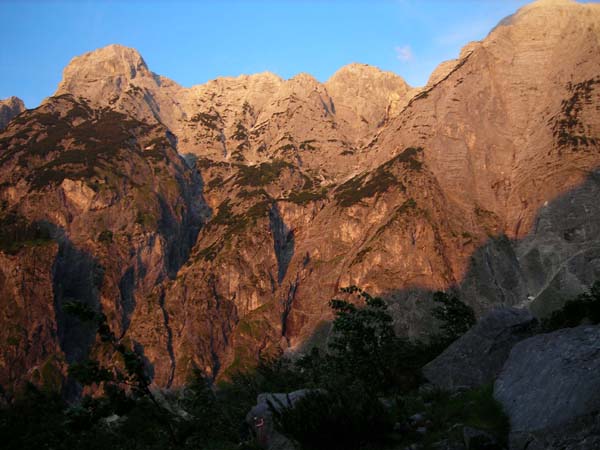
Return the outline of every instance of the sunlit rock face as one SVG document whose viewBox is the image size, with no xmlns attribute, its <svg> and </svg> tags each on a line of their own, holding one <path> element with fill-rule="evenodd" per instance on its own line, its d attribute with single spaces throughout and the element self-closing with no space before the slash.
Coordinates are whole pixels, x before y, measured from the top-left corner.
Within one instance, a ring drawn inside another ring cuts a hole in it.
<svg viewBox="0 0 600 450">
<path fill-rule="evenodd" d="M 42 383 L 65 383 L 65 366 L 92 353 L 107 358 L 93 334 L 63 312 L 64 301 L 80 301 L 104 311 L 114 332 L 144 354 L 155 383 L 161 386 L 180 386 L 195 367 L 217 377 L 251 366 L 262 355 L 299 351 L 326 338 L 331 315 L 327 301 L 351 283 L 388 299 L 400 333 L 414 337 L 436 327 L 429 312 L 433 290 L 454 290 L 480 314 L 498 305 L 528 305 L 540 315 L 559 305 L 561 298 L 581 291 L 598 277 L 600 270 L 598 197 L 600 154 L 600 6 L 566 1 L 540 1 L 526 7 L 500 23 L 483 41 L 467 45 L 456 60 L 441 64 L 424 88 L 412 89 L 398 76 L 360 63 L 343 67 L 324 84 L 304 73 L 287 80 L 270 73 L 219 79 L 187 89 L 151 72 L 136 50 L 114 45 L 72 59 L 55 94 L 38 109 L 20 114 L 0 135 L 0 196 L 4 231 L 0 270 L 2 340 L 13 344 L 0 346 L 0 383 L 10 386 L 27 379 Z M 15 235 L 14 224 L 30 223 L 29 234 Z"/>
<path fill-rule="evenodd" d="M 6 99 L 0 101 L 0 131 L 3 130 L 12 119 L 25 110 L 25 106 L 22 100 L 17 97 L 12 96 Z"/>
</svg>

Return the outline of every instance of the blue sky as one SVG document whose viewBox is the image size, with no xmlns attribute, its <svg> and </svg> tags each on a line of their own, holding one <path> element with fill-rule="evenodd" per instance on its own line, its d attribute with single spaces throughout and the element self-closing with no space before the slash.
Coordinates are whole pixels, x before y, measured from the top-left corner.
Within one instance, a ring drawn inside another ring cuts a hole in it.
<svg viewBox="0 0 600 450">
<path fill-rule="evenodd" d="M 461 47 L 470 41 L 483 38 L 497 22 L 530 1 L 526 0 L 409 0 L 381 1 L 237 0 L 190 1 L 126 0 L 116 1 L 0 0 L 0 39 L 0 99 L 13 95 L 21 97 L 29 108 L 37 106 L 43 98 L 52 94 L 61 78 L 62 70 L 73 56 L 113 43 L 118 43 L 138 49 L 152 71 L 168 77 L 185 86 L 203 83 L 216 77 L 271 71 L 287 79 L 300 72 L 308 72 L 323 82 L 343 65 L 353 62 L 367 63 L 400 74 L 413 86 L 423 85 L 432 71 L 440 62 L 457 56 Z"/>
</svg>

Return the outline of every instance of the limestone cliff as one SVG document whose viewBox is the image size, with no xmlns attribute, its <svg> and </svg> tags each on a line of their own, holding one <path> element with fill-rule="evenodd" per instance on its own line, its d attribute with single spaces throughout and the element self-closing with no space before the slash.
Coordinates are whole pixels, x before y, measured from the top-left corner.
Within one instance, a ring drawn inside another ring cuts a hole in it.
<svg viewBox="0 0 600 450">
<path fill-rule="evenodd" d="M 65 69 L 55 96 L 67 93 L 88 100 L 93 107 L 106 107 L 132 116 L 146 122 L 163 122 L 178 139 L 178 152 L 220 161 L 256 164 L 280 158 L 300 165 L 326 179 L 337 179 L 358 168 L 354 152 L 406 104 L 412 91 L 399 76 L 367 65 L 352 64 L 342 69 L 323 85 L 308 74 L 300 74 L 286 81 L 273 74 L 266 73 L 234 78 L 221 78 L 189 88 L 182 88 L 172 81 L 152 73 L 136 50 L 118 45 L 111 45 L 73 59 Z"/>
<path fill-rule="evenodd" d="M 15 344 L 1 346 L 0 384 L 11 384 L 36 377 L 52 355 L 52 374 L 64 374 L 65 364 L 101 349 L 91 334 L 62 312 L 62 304 L 72 298 L 105 311 L 114 330 L 143 354 L 158 386 L 181 385 L 194 367 L 221 377 L 253 364 L 261 355 L 297 350 L 325 338 L 331 317 L 327 302 L 344 285 L 356 284 L 389 300 L 399 332 L 415 336 L 435 326 L 429 313 L 432 290 L 455 290 L 481 314 L 495 305 L 530 304 L 539 315 L 558 305 L 560 298 L 579 292 L 600 276 L 600 213 L 596 200 L 600 192 L 600 6 L 563 0 L 534 2 L 503 21 L 482 41 L 467 45 L 456 60 L 442 64 L 422 89 L 412 89 L 398 76 L 358 63 L 342 68 L 324 84 L 304 73 L 285 81 L 271 73 L 220 79 L 186 89 L 150 71 L 137 51 L 114 45 L 73 59 L 56 93 L 39 108 L 19 115 L 0 135 L 0 194 L 3 222 L 14 227 L 23 224 L 45 232 L 41 241 L 34 232 L 3 248 L 0 271 L 3 323 L 17 323 L 3 338 Z"/>
</svg>

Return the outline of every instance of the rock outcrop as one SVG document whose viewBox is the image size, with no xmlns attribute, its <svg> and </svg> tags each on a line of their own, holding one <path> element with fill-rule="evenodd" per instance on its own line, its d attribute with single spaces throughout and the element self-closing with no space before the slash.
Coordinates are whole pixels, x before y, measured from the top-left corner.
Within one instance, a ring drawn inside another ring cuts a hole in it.
<svg viewBox="0 0 600 450">
<path fill-rule="evenodd" d="M 540 335 L 525 340 L 514 346 L 495 384 L 494 396 L 502 405 L 510 419 L 511 427 L 510 441 L 512 449 L 595 449 L 600 442 L 600 326 L 581 326 Z"/>
<path fill-rule="evenodd" d="M 146 344 L 145 356 L 153 368 L 153 376 L 160 385 L 169 385 L 175 363 L 161 363 L 169 356 L 171 343 L 168 316 L 162 305 L 162 284 L 176 273 L 187 257 L 205 214 L 199 178 L 176 152 L 171 135 L 163 125 L 144 123 L 110 110 L 96 110 L 68 95 L 51 98 L 39 108 L 25 112 L 12 121 L 0 138 L 1 229 L 2 257 L 8 261 L 0 267 L 1 276 L 3 329 L 9 334 L 5 337 L 16 344 L 0 346 L 0 382 L 7 389 L 35 376 L 36 367 L 59 361 L 53 366 L 60 374 L 65 365 L 86 357 L 93 349 L 95 341 L 94 331 L 63 311 L 64 302 L 76 301 L 103 311 L 116 335 Z"/>
<path fill-rule="evenodd" d="M 257 398 L 257 403 L 248 413 L 245 420 L 255 436 L 257 441 L 262 448 L 269 450 L 293 450 L 298 448 L 291 440 L 276 430 L 273 414 L 281 412 L 287 408 L 293 408 L 297 402 L 314 391 L 304 389 L 288 393 L 262 393 Z"/>
<path fill-rule="evenodd" d="M 335 107 L 335 114 L 339 124 L 346 129 L 344 133 L 360 146 L 360 139 L 369 136 L 388 121 L 397 116 L 410 99 L 412 94 L 410 86 L 399 76 L 391 72 L 384 72 L 372 66 L 364 64 L 350 64 L 337 71 L 324 85 L 332 100 Z"/>
<path fill-rule="evenodd" d="M 487 314 L 471 329 L 451 345 L 440 355 L 423 368 L 423 373 L 426 378 L 437 387 L 444 390 L 469 389 L 479 387 L 494 381 L 500 372 L 513 346 L 518 342 L 533 335 L 536 329 L 537 321 L 529 311 L 511 308 L 495 309 Z"/>
<path fill-rule="evenodd" d="M 22 100 L 17 97 L 12 96 L 6 99 L 0 101 L 0 132 L 4 129 L 11 120 L 26 109 L 24 104 Z"/>
<path fill-rule="evenodd" d="M 300 74 L 286 81 L 271 73 L 215 79 L 203 85 L 183 88 L 167 78 L 152 73 L 137 50 L 118 45 L 110 45 L 74 58 L 64 70 L 63 78 L 54 96 L 68 94 L 87 99 L 93 107 L 110 108 L 146 122 L 163 122 L 177 138 L 179 151 L 215 160 L 239 163 L 258 163 L 280 158 L 299 163 L 327 178 L 342 176 L 354 167 L 353 153 L 405 105 L 410 97 L 409 87 L 398 75 L 365 65 L 353 64 L 341 69 L 327 83 L 322 84 L 308 74 Z"/>
</svg>

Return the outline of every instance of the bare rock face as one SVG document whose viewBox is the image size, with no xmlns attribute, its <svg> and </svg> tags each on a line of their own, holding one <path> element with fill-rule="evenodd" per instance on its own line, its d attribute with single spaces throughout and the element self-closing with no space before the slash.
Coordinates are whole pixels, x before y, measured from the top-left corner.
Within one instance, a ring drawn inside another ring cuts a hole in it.
<svg viewBox="0 0 600 450">
<path fill-rule="evenodd" d="M 480 247 L 473 261 L 452 258 L 452 272 L 462 281 L 461 290 L 468 297 L 491 303 L 499 299 L 508 304 L 516 304 L 529 297 L 536 298 L 545 287 L 529 285 L 522 267 L 521 238 L 539 242 L 537 223 L 538 215 L 546 207 L 587 181 L 585 175 L 597 167 L 599 117 L 595 109 L 599 99 L 597 84 L 598 59 L 588 57 L 598 52 L 598 5 L 580 5 L 574 2 L 541 2 L 525 8 L 499 24 L 483 42 L 468 46 L 456 62 L 442 70 L 424 91 L 414 97 L 404 111 L 378 134 L 370 152 L 365 152 L 364 165 L 375 165 L 410 146 L 422 146 L 424 163 L 434 175 L 446 197 L 460 213 L 465 224 L 475 224 L 485 229 L 477 232 L 465 229 L 465 241 Z M 558 257 L 561 265 L 578 251 L 574 249 Z"/>
<path fill-rule="evenodd" d="M 496 309 L 483 317 L 474 327 L 453 343 L 440 355 L 423 368 L 423 374 L 428 380 L 441 389 L 450 391 L 461 388 L 475 388 L 493 382 L 500 372 L 513 346 L 518 342 L 532 335 L 538 322 L 529 311 L 510 308 Z"/>
<path fill-rule="evenodd" d="M 411 90 L 401 78 L 368 66 L 354 64 L 341 69 L 325 84 L 304 73 L 286 81 L 271 73 L 218 79 L 187 89 L 151 72 L 136 50 L 114 45 L 73 59 L 56 93 L 38 109 L 20 114 L 0 135 L 0 198 L 2 223 L 44 227 L 57 247 L 29 277 L 51 287 L 38 301 L 55 312 L 54 320 L 26 322 L 29 292 L 21 292 L 16 269 L 3 274 L 19 313 L 2 315 L 5 324 L 17 317 L 23 342 L 34 337 L 29 323 L 43 323 L 38 349 L 25 358 L 20 347 L 4 346 L 5 357 L 19 359 L 13 364 L 4 363 L 2 379 L 16 385 L 59 348 L 66 365 L 96 349 L 94 339 L 61 312 L 64 299 L 77 299 L 105 312 L 115 332 L 145 356 L 157 386 L 181 386 L 195 367 L 214 377 L 251 367 L 259 357 L 301 350 L 326 336 L 332 315 L 327 302 L 344 286 L 355 284 L 388 300 L 400 333 L 414 337 L 433 329 L 431 292 L 452 289 L 481 316 L 498 306 L 530 305 L 541 315 L 560 305 L 561 299 L 582 291 L 600 275 L 599 185 L 600 105 L 600 6 L 566 1 L 547 1 L 531 4 L 500 23 L 483 41 L 467 45 L 457 60 L 442 64 L 423 89 Z M 39 243 L 35 233 L 20 238 L 18 247 L 2 250 L 16 267 L 30 267 L 34 262 L 26 250 Z"/>
<path fill-rule="evenodd" d="M 495 385 L 494 396 L 501 403 L 511 422 L 510 449 L 545 449 L 549 448 L 594 449 L 600 441 L 599 415 L 600 411 L 600 379 L 599 375 L 600 327 L 583 326 L 540 335 L 527 339 L 514 346 Z"/>
<path fill-rule="evenodd" d="M 55 316 L 55 304 L 51 294 L 53 290 L 52 267 L 58 252 L 58 246 L 50 241 L 39 242 L 35 245 L 33 241 L 16 252 L 16 246 L 8 253 L 5 246 L 0 254 L 0 293 L 2 300 L 0 338 L 3 344 L 0 348 L 0 384 L 6 389 L 10 389 L 14 384 L 28 379 L 37 384 L 51 390 L 60 390 L 65 380 L 67 365 L 64 352 L 61 348 L 56 337 L 58 332 Z M 2 237 L 6 238 L 6 230 L 2 231 Z"/>
<path fill-rule="evenodd" d="M 404 80 L 394 73 L 381 71 L 375 67 L 364 64 L 350 64 L 340 69 L 326 82 L 325 86 L 333 101 L 336 116 L 341 124 L 347 129 L 346 134 L 356 140 L 368 136 L 398 114 L 408 101 L 410 88 Z"/>
<path fill-rule="evenodd" d="M 79 301 L 105 313 L 115 334 L 138 342 L 151 340 L 145 355 L 154 368 L 154 378 L 162 385 L 168 385 L 170 365 L 159 363 L 170 352 L 168 316 L 161 308 L 161 284 L 173 275 L 186 259 L 202 220 L 203 202 L 199 190 L 200 180 L 176 152 L 169 132 L 161 125 L 144 123 L 110 110 L 96 110 L 68 95 L 52 98 L 39 108 L 26 112 L 13 121 L 1 137 L 0 178 L 3 188 L 1 192 L 2 256 L 6 263 L 2 265 L 3 323 L 11 327 L 7 338 L 16 345 L 2 348 L 5 363 L 0 371 L 3 387 L 10 388 L 27 379 L 36 381 L 35 368 L 51 361 L 50 372 L 64 373 L 63 366 L 87 357 L 95 345 L 95 332 L 63 312 L 64 302 Z"/>
<path fill-rule="evenodd" d="M 308 74 L 300 74 L 287 81 L 269 73 L 214 80 L 204 85 L 192 87 L 187 93 L 187 117 L 178 134 L 181 151 L 223 162 L 254 164 L 280 159 L 296 164 L 313 177 L 325 182 L 341 178 L 357 169 L 356 150 L 382 126 L 386 118 L 397 112 L 398 104 L 405 100 L 407 87 L 400 77 L 371 68 L 358 70 L 353 66 L 342 70 L 323 85 Z M 365 100 L 371 94 L 370 102 Z"/>
<path fill-rule="evenodd" d="M 6 99 L 0 101 L 0 131 L 4 129 L 9 122 L 15 117 L 26 109 L 24 104 L 22 100 L 17 97 L 12 96 Z"/>
<path fill-rule="evenodd" d="M 139 53 L 134 49 L 118 45 L 110 45 L 101 49 L 74 58 L 64 70 L 63 77 L 54 96 L 69 94 L 77 98 L 85 98 L 94 107 L 106 107 L 129 115 L 137 119 L 150 123 L 162 122 L 175 131 L 184 114 L 182 107 L 176 98 L 183 89 L 172 81 L 152 73 Z"/>
<path fill-rule="evenodd" d="M 54 96 L 67 93 L 87 99 L 93 107 L 107 107 L 147 122 L 162 122 L 177 136 L 179 152 L 226 162 L 253 164 L 280 158 L 303 165 L 325 179 L 340 177 L 356 169 L 354 151 L 366 141 L 391 117 L 395 116 L 409 98 L 408 87 L 399 76 L 364 65 L 349 65 L 337 73 L 324 85 L 307 74 L 300 74 L 287 81 L 270 73 L 219 79 L 187 89 L 151 72 L 137 50 L 117 45 L 111 45 L 72 59 Z"/>
</svg>

